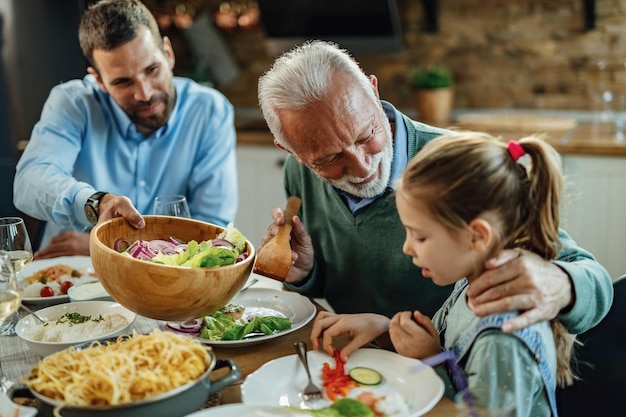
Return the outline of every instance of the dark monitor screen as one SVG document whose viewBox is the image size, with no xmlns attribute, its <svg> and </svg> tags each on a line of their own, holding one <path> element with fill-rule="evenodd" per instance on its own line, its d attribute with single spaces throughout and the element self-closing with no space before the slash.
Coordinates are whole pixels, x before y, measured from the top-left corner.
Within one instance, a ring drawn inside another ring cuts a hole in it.
<svg viewBox="0 0 626 417">
<path fill-rule="evenodd" d="M 277 54 L 295 45 L 310 39 L 321 39 L 335 42 L 354 53 L 396 52 L 402 48 L 402 37 L 395 0 L 259 0 L 259 7 L 269 49 Z"/>
</svg>

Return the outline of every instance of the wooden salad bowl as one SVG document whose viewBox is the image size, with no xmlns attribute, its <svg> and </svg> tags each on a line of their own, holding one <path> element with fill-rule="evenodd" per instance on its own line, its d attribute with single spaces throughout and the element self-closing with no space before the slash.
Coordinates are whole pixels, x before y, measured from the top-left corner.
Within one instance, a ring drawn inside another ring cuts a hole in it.
<svg viewBox="0 0 626 417">
<path fill-rule="evenodd" d="M 144 216 L 147 226 L 143 229 L 136 229 L 123 218 L 117 218 L 95 225 L 90 235 L 90 250 L 93 267 L 103 286 L 112 297 L 123 306 L 140 315 L 154 319 L 168 321 L 180 321 L 207 315 L 221 308 L 238 293 L 249 277 L 256 257 L 255 247 L 247 240 L 247 258 L 232 265 L 207 268 L 196 268 L 164 265 L 144 260 L 133 258 L 114 249 L 115 242 L 122 237 L 131 243 L 140 239 L 149 240 L 160 239 L 167 240 L 172 237 L 185 242 L 195 240 L 199 242 L 215 238 L 224 228 L 208 223 L 191 219 L 163 216 Z"/>
</svg>

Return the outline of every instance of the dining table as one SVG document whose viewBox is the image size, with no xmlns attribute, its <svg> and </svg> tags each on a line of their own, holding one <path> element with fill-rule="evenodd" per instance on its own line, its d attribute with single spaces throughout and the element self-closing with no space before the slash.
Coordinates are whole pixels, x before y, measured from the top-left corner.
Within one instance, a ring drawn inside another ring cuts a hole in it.
<svg viewBox="0 0 626 417">
<path fill-rule="evenodd" d="M 310 346 L 310 334 L 312 327 L 313 320 L 302 327 L 285 335 L 254 344 L 235 346 L 211 346 L 218 359 L 229 359 L 235 362 L 242 372 L 239 380 L 211 397 L 207 402 L 206 407 L 242 402 L 241 386 L 246 377 L 268 362 L 281 357 L 295 354 L 294 342 L 304 341 Z M 41 358 L 31 352 L 27 344 L 16 335 L 10 336 L 0 336 L 0 366 L 8 381 L 20 381 Z M 429 417 L 451 417 L 456 415 L 455 403 L 444 395 L 435 406 L 423 415 Z M 137 316 L 130 329 L 141 334 L 146 334 L 155 329 L 164 329 L 165 322 L 141 316 Z M 268 288 L 284 290 L 281 282 L 253 273 L 247 282 L 251 282 L 254 278 L 259 279 L 254 288 Z M 311 300 L 318 311 L 332 310 L 325 300 L 316 298 Z M 213 379 L 221 377 L 221 373 L 226 373 L 225 369 L 217 369 L 212 375 Z M 28 306 L 32 309 L 37 309 L 37 306 Z"/>
</svg>

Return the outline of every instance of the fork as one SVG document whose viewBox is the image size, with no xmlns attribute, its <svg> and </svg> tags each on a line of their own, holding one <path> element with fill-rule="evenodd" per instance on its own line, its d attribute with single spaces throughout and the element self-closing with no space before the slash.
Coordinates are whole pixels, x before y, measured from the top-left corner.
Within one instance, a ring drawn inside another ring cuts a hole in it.
<svg viewBox="0 0 626 417">
<path fill-rule="evenodd" d="M 302 396 L 305 402 L 312 400 L 318 400 L 323 398 L 323 394 L 319 387 L 314 384 L 312 380 L 308 364 L 307 353 L 307 347 L 306 343 L 302 341 L 299 341 L 294 343 L 295 350 L 299 358 L 304 366 L 308 379 L 308 383 L 303 392 L 302 391 Z"/>
</svg>

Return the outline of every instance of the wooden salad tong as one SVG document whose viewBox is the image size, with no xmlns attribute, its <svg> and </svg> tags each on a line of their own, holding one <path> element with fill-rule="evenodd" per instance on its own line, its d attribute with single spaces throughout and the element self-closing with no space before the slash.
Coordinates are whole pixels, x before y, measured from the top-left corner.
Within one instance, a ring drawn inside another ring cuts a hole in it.
<svg viewBox="0 0 626 417">
<path fill-rule="evenodd" d="M 292 218 L 299 212 L 301 205 L 301 198 L 294 196 L 288 198 L 284 213 L 285 223 L 279 227 L 279 231 L 266 245 L 262 247 L 257 256 L 253 270 L 253 272 L 281 281 L 285 280 L 292 264 L 291 257 L 290 235 L 292 228 Z"/>
</svg>

